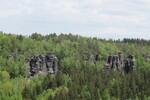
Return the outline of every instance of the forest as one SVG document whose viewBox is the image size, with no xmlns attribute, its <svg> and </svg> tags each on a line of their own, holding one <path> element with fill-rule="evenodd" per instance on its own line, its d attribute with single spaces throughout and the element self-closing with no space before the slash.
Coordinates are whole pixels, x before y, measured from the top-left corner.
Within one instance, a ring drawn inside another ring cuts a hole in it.
<svg viewBox="0 0 150 100">
<path fill-rule="evenodd" d="M 0 100 L 150 100 L 150 58 L 146 58 L 142 55 L 150 55 L 150 40 L 138 39 L 132 39 L 126 38 L 122 40 L 102 39 L 95 37 L 92 38 L 88 37 L 84 37 L 79 35 L 67 34 L 62 33 L 58 35 L 54 33 L 46 35 L 42 35 L 39 33 L 34 33 L 29 36 L 18 35 L 9 33 L 0 32 Z M 58 59 L 58 71 L 57 75 L 43 74 L 40 76 L 36 75 L 31 79 L 27 79 L 28 73 L 28 59 L 36 55 L 42 54 L 46 54 L 48 52 L 53 52 Z M 109 55 L 117 54 L 118 52 L 122 52 L 126 58 L 129 54 L 133 54 L 135 58 L 136 66 L 137 66 L 135 70 L 126 74 L 118 71 L 113 70 L 108 72 L 103 71 L 103 67 L 108 59 Z M 89 61 L 84 59 L 83 53 L 86 52 L 93 54 L 93 55 L 98 54 L 98 60 L 95 65 Z"/>
</svg>

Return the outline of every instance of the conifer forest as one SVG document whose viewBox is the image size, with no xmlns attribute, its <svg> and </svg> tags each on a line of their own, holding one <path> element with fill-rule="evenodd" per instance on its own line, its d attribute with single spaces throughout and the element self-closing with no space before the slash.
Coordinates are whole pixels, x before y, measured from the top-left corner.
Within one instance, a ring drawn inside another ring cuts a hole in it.
<svg viewBox="0 0 150 100">
<path fill-rule="evenodd" d="M 9 33 L 0 32 L 0 100 L 150 100 L 150 40 L 140 39 L 125 38 L 122 40 L 103 39 L 94 37 L 84 37 L 79 35 L 67 34 L 59 34 L 54 33 L 46 35 L 42 35 L 38 33 L 34 33 L 28 36 L 13 34 Z"/>
</svg>

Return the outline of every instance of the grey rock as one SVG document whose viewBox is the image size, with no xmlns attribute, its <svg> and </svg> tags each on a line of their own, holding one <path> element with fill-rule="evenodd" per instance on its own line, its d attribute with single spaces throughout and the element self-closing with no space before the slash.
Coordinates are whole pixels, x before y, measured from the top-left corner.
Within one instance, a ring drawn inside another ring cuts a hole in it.
<svg viewBox="0 0 150 100">
<path fill-rule="evenodd" d="M 103 70 L 108 70 L 106 69 L 113 70 L 117 70 L 121 71 L 121 70 L 123 66 L 123 54 L 121 53 L 116 54 L 118 55 L 112 55 L 108 57 L 108 60 L 106 64 L 104 65 Z"/>
<path fill-rule="evenodd" d="M 125 63 L 124 72 L 127 73 L 132 72 L 136 67 L 135 58 L 134 60 L 134 55 L 130 55 L 126 58 Z"/>
<path fill-rule="evenodd" d="M 106 64 L 104 65 L 103 70 L 104 71 L 118 70 L 118 71 L 126 73 L 132 72 L 136 67 L 136 65 L 135 60 L 133 55 L 130 55 L 124 60 L 123 54 L 119 52 L 117 55 L 113 55 L 109 56 Z"/>
<path fill-rule="evenodd" d="M 41 54 L 40 54 L 36 56 L 31 57 L 28 63 L 29 65 L 28 73 L 28 77 L 33 77 L 36 73 L 39 77 L 41 74 L 57 74 L 58 70 L 58 59 L 55 55 L 54 57 L 54 54 L 50 52 L 45 55 Z"/>
</svg>

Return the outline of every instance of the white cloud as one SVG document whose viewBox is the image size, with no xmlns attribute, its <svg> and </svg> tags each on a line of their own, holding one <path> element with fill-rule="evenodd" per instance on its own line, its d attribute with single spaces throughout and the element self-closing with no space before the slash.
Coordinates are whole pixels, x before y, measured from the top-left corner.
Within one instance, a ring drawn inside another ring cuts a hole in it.
<svg viewBox="0 0 150 100">
<path fill-rule="evenodd" d="M 0 11 L 0 18 L 3 18 L 15 15 L 20 13 L 22 11 L 18 10 L 7 10 L 3 11 Z"/>
<path fill-rule="evenodd" d="M 146 3 L 150 3 L 150 0 L 142 0 L 142 2 Z"/>
<path fill-rule="evenodd" d="M 100 32 L 101 33 L 121 34 L 120 37 L 127 33 L 146 33 L 150 32 L 150 30 L 148 26 L 150 26 L 150 18 L 149 20 L 150 12 L 150 1 L 148 0 L 132 0 L 134 1 L 128 0 L 81 0 L 35 0 L 0 0 L 1 4 L 0 5 L 0 30 L 10 32 L 17 32 L 22 33 L 27 32 L 31 33 L 35 31 L 43 33 L 60 32 L 58 33 L 65 32 L 70 32 L 74 33 L 76 32 L 83 33 L 85 32 L 90 34 L 90 32 L 94 33 L 94 31 L 96 36 L 98 36 Z M 137 35 L 131 35 L 133 37 Z M 106 34 L 102 35 L 106 36 Z M 149 38 L 150 38 L 150 34 L 149 37 L 147 36 Z M 127 35 L 130 36 L 129 34 Z M 107 37 L 109 36 L 108 34 Z"/>
<path fill-rule="evenodd" d="M 99 6 L 101 5 L 99 4 L 101 4 L 103 0 L 84 0 L 84 2 L 86 5 Z"/>
<path fill-rule="evenodd" d="M 67 0 L 59 0 L 56 2 L 49 0 L 45 0 L 44 2 L 45 8 L 43 8 L 49 12 L 49 13 L 61 15 L 59 14 L 77 14 L 80 12 L 77 8 L 76 10 L 76 6 L 77 6 L 79 5 L 75 2 L 74 2 Z"/>
</svg>

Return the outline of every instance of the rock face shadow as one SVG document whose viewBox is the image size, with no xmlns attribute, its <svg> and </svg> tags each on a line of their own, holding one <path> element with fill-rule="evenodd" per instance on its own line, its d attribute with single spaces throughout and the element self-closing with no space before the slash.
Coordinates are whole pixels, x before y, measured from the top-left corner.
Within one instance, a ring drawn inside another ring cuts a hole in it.
<svg viewBox="0 0 150 100">
<path fill-rule="evenodd" d="M 134 60 L 134 55 L 129 55 L 125 60 L 123 54 L 121 53 L 116 54 L 118 55 L 111 55 L 109 56 L 107 61 L 103 68 L 103 71 L 106 71 L 117 70 L 121 72 L 128 73 L 133 71 L 136 67 L 135 58 Z"/>
<path fill-rule="evenodd" d="M 53 53 L 49 52 L 45 55 L 41 54 L 31 57 L 28 62 L 29 66 L 28 71 L 28 78 L 30 78 L 30 79 L 35 75 L 41 76 L 39 75 L 44 74 L 57 74 L 58 70 L 58 59 Z"/>
</svg>

